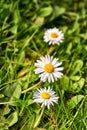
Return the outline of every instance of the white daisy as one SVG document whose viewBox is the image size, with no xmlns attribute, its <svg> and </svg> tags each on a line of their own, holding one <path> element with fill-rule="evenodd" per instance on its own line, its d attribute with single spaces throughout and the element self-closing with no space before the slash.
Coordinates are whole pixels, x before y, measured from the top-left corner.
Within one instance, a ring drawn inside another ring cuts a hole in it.
<svg viewBox="0 0 87 130">
<path fill-rule="evenodd" d="M 41 106 L 41 107 L 46 106 L 47 106 L 48 110 L 50 107 L 50 105 L 55 105 L 53 104 L 58 102 L 58 98 L 60 98 L 56 96 L 54 91 L 49 87 L 47 89 L 46 87 L 44 88 L 37 89 L 37 91 L 35 92 L 33 96 L 34 102 L 43 104 Z"/>
<path fill-rule="evenodd" d="M 44 41 L 49 43 L 50 44 L 54 44 L 52 45 L 57 44 L 58 44 L 59 46 L 60 42 L 61 44 L 64 38 L 64 35 L 62 31 L 58 31 L 60 30 L 58 29 L 55 27 L 56 28 L 51 28 L 47 30 L 46 31 L 44 34 Z"/>
<path fill-rule="evenodd" d="M 45 57 L 42 56 L 39 61 L 38 59 L 36 63 L 35 64 L 35 66 L 38 67 L 34 70 L 35 72 L 35 74 L 41 74 L 39 76 L 41 81 L 45 82 L 47 79 L 50 84 L 51 81 L 54 82 L 54 78 L 56 80 L 62 76 L 64 74 L 59 71 L 62 71 L 63 69 L 64 68 L 59 66 L 63 63 L 62 62 L 58 62 L 58 59 L 57 58 L 53 58 L 53 57 L 49 55 L 45 55 Z"/>
</svg>

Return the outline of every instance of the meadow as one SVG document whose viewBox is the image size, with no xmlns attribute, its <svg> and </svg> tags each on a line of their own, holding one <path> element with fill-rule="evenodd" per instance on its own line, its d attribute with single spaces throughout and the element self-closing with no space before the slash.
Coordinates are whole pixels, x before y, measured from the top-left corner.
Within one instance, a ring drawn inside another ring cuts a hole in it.
<svg viewBox="0 0 87 130">
<path fill-rule="evenodd" d="M 87 130 L 87 0 L 38 0 L 0 0 L 0 130 Z M 49 39 L 50 38 L 46 39 L 47 35 L 44 37 L 47 30 L 52 31 L 53 28 L 60 30 L 61 36 L 58 45 L 56 37 L 59 37 L 59 35 L 53 34 L 54 39 L 56 39 L 55 44 L 52 40 L 49 44 Z M 45 68 L 35 69 L 39 66 L 42 67 L 46 58 L 46 61 L 50 59 L 52 63 L 46 63 Z M 45 99 L 45 101 L 40 100 L 41 96 L 40 93 L 45 91 L 45 86 L 47 89 L 43 96 Z M 46 71 L 45 74 L 40 75 L 39 72 L 42 71 Z M 52 66 L 54 61 L 56 65 Z M 56 71 L 61 70 L 61 73 Z M 38 101 L 33 98 L 38 98 Z M 48 91 L 49 86 L 50 86 L 50 90 Z M 57 66 L 61 64 L 61 67 Z M 49 76 L 45 75 L 49 73 Z M 36 91 L 40 91 L 37 94 Z M 54 69 L 56 72 L 53 73 Z M 53 77 L 51 74 L 52 71 Z M 40 61 L 42 57 L 42 61 Z"/>
</svg>

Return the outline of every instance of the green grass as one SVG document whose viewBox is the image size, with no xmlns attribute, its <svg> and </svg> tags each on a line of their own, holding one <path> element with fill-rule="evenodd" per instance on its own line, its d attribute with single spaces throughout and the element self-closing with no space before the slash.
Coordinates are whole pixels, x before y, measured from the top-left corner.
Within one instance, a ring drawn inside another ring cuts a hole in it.
<svg viewBox="0 0 87 130">
<path fill-rule="evenodd" d="M 62 1 L 55 0 L 51 1 L 51 0 L 6 0 L 0 0 L 0 130 L 87 130 L 87 8 L 87 0 L 78 1 L 80 0 L 60 0 Z M 49 53 L 55 57 L 59 58 L 59 61 L 62 61 L 64 70 L 63 71 L 64 76 L 60 79 L 50 84 L 50 85 L 59 97 L 59 102 L 49 109 L 49 111 L 46 107 L 36 129 L 34 127 L 35 123 L 40 115 L 42 110 L 39 104 L 34 103 L 32 99 L 33 94 L 36 90 L 36 88 L 44 87 L 48 87 L 49 83 L 47 82 L 40 84 L 38 76 L 34 72 L 35 67 L 34 66 L 35 61 L 47 53 Z M 45 30 L 52 27 L 56 27 L 64 32 L 64 40 L 62 44 L 58 46 L 58 45 L 51 46 L 43 41 L 43 37 Z M 31 88 L 30 90 L 27 88 Z"/>
</svg>

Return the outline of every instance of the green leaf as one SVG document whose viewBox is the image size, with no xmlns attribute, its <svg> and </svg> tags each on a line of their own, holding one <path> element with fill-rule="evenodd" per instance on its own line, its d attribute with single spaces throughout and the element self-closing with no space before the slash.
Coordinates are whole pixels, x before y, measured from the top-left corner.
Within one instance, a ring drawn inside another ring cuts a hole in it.
<svg viewBox="0 0 87 130">
<path fill-rule="evenodd" d="M 74 75 L 78 72 L 82 70 L 81 69 L 83 66 L 83 61 L 81 60 L 76 60 L 72 66 L 71 69 L 71 74 Z"/>
<path fill-rule="evenodd" d="M 86 79 L 82 78 L 80 80 L 74 83 L 70 86 L 71 91 L 75 93 L 79 92 L 82 88 L 85 82 L 85 80 Z"/>
<path fill-rule="evenodd" d="M 55 6 L 53 10 L 53 14 L 50 19 L 51 21 L 61 15 L 65 13 L 65 8 L 57 6 Z"/>
<path fill-rule="evenodd" d="M 31 99 L 29 99 L 27 104 L 28 106 L 34 103 L 35 102 Z"/>
<path fill-rule="evenodd" d="M 8 107 L 7 106 L 6 111 L 5 110 L 3 115 L 6 115 L 10 113 L 11 109 Z"/>
<path fill-rule="evenodd" d="M 84 33 L 78 35 L 85 40 L 87 40 L 87 32 L 85 33 Z"/>
<path fill-rule="evenodd" d="M 18 84 L 15 88 L 15 89 L 12 96 L 16 98 L 19 98 L 21 94 L 21 86 L 19 85 Z"/>
<path fill-rule="evenodd" d="M 4 96 L 4 94 L 0 94 L 0 98 L 3 98 Z"/>
<path fill-rule="evenodd" d="M 13 18 L 15 19 L 13 19 L 15 24 L 21 23 L 20 22 L 21 18 L 20 15 L 20 11 L 17 9 L 16 9 L 13 14 Z"/>
<path fill-rule="evenodd" d="M 44 18 L 42 17 L 37 17 L 36 22 L 35 20 L 35 24 L 39 27 L 43 25 L 44 23 Z"/>
<path fill-rule="evenodd" d="M 60 79 L 60 85 L 62 89 L 63 87 L 63 90 L 67 90 L 69 87 L 69 79 L 66 75 L 64 76 Z"/>
<path fill-rule="evenodd" d="M 70 42 L 67 47 L 66 52 L 67 54 L 71 54 L 72 44 L 72 42 Z"/>
<path fill-rule="evenodd" d="M 37 14 L 41 17 L 45 17 L 49 16 L 52 12 L 53 10 L 51 6 L 49 6 L 47 7 L 42 8 L 39 10 L 39 14 Z"/>
<path fill-rule="evenodd" d="M 19 98 L 21 94 L 21 88 L 20 83 L 16 82 L 18 83 L 11 84 L 13 85 L 7 87 L 4 92 L 4 94 L 12 99 L 15 98 Z"/>
<path fill-rule="evenodd" d="M 24 61 L 25 56 L 25 52 L 23 51 L 21 51 L 18 56 L 16 60 L 18 60 L 16 61 L 20 63 Z M 25 44 L 28 44 L 27 42 L 29 42 L 25 40 Z M 26 46 L 27 45 L 25 45 L 25 46 Z"/>
<path fill-rule="evenodd" d="M 15 25 L 10 28 L 9 31 L 10 31 L 14 34 L 18 33 L 17 32 L 18 25 L 15 24 Z"/>
<path fill-rule="evenodd" d="M 84 97 L 83 95 L 77 95 L 73 97 L 67 102 L 69 108 L 72 109 L 74 109 L 76 106 Z"/>
<path fill-rule="evenodd" d="M 18 120 L 18 115 L 16 111 L 14 112 L 7 118 L 7 122 L 9 125 L 9 127 L 15 124 Z"/>
<path fill-rule="evenodd" d="M 75 76 L 71 75 L 70 78 L 71 80 L 76 81 L 80 80 L 81 76 L 77 75 Z"/>
<path fill-rule="evenodd" d="M 65 8 L 57 6 L 56 5 L 54 9 L 57 17 L 58 16 L 59 16 L 63 14 L 64 12 L 65 14 Z"/>
</svg>

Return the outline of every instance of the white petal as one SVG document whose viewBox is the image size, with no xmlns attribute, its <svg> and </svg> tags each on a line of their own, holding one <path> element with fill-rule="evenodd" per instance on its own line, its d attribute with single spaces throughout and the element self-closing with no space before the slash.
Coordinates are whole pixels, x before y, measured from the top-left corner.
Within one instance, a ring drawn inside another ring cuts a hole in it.
<svg viewBox="0 0 87 130">
<path fill-rule="evenodd" d="M 54 78 L 52 74 L 50 74 L 50 79 L 51 77 L 52 82 L 54 82 Z"/>
<path fill-rule="evenodd" d="M 49 73 L 48 80 L 49 84 L 51 82 L 51 78 Z"/>
<path fill-rule="evenodd" d="M 55 71 L 59 71 L 63 70 L 63 67 L 58 67 L 60 68 L 55 68 L 54 72 Z"/>
<path fill-rule="evenodd" d="M 57 63 L 58 59 L 56 58 L 54 58 L 52 62 L 52 65 L 55 65 Z"/>
<path fill-rule="evenodd" d="M 45 72 L 43 73 L 39 76 L 39 78 L 40 76 L 42 81 L 46 81 L 47 77 L 48 77 L 48 73 Z"/>
<path fill-rule="evenodd" d="M 60 72 L 55 72 L 53 73 L 54 77 L 60 78 L 63 74 Z"/>
<path fill-rule="evenodd" d="M 38 67 L 42 68 L 44 64 L 41 62 L 37 63 L 35 63 L 35 66 Z"/>
<path fill-rule="evenodd" d="M 57 67 L 61 65 L 62 63 L 63 62 L 58 62 L 53 66 L 56 67 Z"/>
<path fill-rule="evenodd" d="M 33 96 L 34 102 L 43 104 L 41 106 L 41 107 L 46 106 L 47 106 L 48 110 L 50 107 L 50 105 L 55 105 L 53 104 L 58 102 L 58 98 L 60 98 L 55 95 L 55 91 L 53 91 L 50 87 L 46 88 L 47 87 L 38 89 L 37 90 L 34 94 Z M 43 99 L 41 96 L 42 91 L 43 92 L 47 92 L 51 95 L 50 99 Z"/>
<path fill-rule="evenodd" d="M 63 41 L 61 40 L 64 39 L 64 36 L 63 32 L 56 28 L 52 28 L 47 30 L 46 30 L 44 34 L 44 38 L 43 36 L 45 42 L 48 42 L 50 44 L 59 44 Z M 54 33 L 54 32 L 58 34 L 58 37 L 56 38 L 51 37 L 51 34 Z"/>
</svg>

